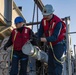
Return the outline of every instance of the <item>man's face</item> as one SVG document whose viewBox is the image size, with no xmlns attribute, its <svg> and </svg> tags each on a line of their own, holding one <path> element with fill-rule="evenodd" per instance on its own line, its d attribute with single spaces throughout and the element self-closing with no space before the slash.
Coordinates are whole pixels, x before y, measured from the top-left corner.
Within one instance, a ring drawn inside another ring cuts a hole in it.
<svg viewBox="0 0 76 75">
<path fill-rule="evenodd" d="M 18 23 L 16 24 L 16 28 L 21 28 L 23 26 L 23 22 Z"/>
<path fill-rule="evenodd" d="M 52 18 L 53 14 L 49 14 L 51 15 L 43 15 L 44 18 L 46 18 L 46 20 L 50 20 Z"/>
</svg>

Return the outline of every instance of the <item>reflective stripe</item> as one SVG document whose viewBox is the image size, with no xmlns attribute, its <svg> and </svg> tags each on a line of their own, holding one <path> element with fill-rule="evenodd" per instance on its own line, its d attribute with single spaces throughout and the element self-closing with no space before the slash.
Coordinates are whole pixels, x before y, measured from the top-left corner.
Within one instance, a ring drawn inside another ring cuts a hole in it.
<svg viewBox="0 0 76 75">
<path fill-rule="evenodd" d="M 23 58 L 20 60 L 26 60 L 28 58 Z"/>
<path fill-rule="evenodd" d="M 13 57 L 18 58 L 18 56 L 14 55 L 13 56 Z"/>
</svg>

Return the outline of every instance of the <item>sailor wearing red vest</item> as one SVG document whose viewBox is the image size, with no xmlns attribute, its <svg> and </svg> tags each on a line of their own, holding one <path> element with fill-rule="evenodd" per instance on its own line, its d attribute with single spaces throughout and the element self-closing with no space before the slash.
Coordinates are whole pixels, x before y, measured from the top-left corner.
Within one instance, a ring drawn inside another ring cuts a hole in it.
<svg viewBox="0 0 76 75">
<path fill-rule="evenodd" d="M 20 17 L 16 17 L 14 21 L 16 26 L 16 29 L 13 30 L 10 37 L 9 38 L 9 39 L 5 45 L 4 47 L 5 51 L 9 46 L 13 45 L 13 52 L 12 59 L 11 68 L 10 75 L 17 75 L 18 73 L 18 66 L 20 60 L 20 70 L 19 75 L 27 75 L 27 71 L 26 73 L 27 69 L 28 57 L 28 56 L 22 53 L 22 46 L 29 40 L 33 37 L 34 37 L 34 34 L 31 29 L 28 28 L 24 26 L 24 19 L 23 18 L 19 16 Z M 36 40 L 32 39 L 31 43 L 32 41 L 32 44 L 36 43 L 34 41 Z"/>
<path fill-rule="evenodd" d="M 66 31 L 66 25 L 65 24 L 60 18 L 53 14 L 54 10 L 52 6 L 53 5 L 48 5 L 48 4 L 44 6 L 42 14 L 43 14 L 43 18 L 41 22 L 40 27 L 38 31 L 38 38 L 43 42 L 48 42 L 47 46 L 48 44 L 50 46 L 52 43 L 52 47 L 53 49 L 50 48 L 48 51 L 48 74 L 51 75 L 61 75 L 62 73 L 62 65 L 60 61 L 61 61 L 61 56 L 62 58 L 63 53 L 65 50 L 65 45 L 63 44 L 65 44 L 64 40 Z"/>
</svg>

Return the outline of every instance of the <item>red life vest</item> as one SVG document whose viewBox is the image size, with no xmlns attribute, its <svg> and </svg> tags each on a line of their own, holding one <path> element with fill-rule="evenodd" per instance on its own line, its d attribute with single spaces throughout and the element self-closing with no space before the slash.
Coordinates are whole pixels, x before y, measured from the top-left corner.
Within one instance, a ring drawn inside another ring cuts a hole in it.
<svg viewBox="0 0 76 75">
<path fill-rule="evenodd" d="M 58 22 L 62 22 L 62 28 L 60 33 L 56 41 L 55 42 L 51 42 L 52 44 L 53 45 L 54 45 L 61 41 L 65 38 L 66 28 L 66 24 L 55 15 L 54 15 L 53 19 L 49 22 L 44 18 L 42 19 L 42 23 L 44 30 L 44 35 L 47 37 L 52 35 L 56 26 Z"/>
<path fill-rule="evenodd" d="M 24 27 L 22 32 L 21 33 L 19 32 L 15 29 L 12 31 L 12 39 L 14 51 L 15 50 L 19 51 L 22 50 L 22 46 L 28 41 L 30 37 L 29 33 L 30 29 L 25 27 Z"/>
</svg>

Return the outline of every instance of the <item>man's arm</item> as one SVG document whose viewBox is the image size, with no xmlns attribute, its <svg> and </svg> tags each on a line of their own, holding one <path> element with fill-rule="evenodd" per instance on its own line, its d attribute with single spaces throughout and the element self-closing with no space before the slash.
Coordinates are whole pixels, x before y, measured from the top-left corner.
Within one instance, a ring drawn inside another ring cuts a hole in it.
<svg viewBox="0 0 76 75">
<path fill-rule="evenodd" d="M 13 45 L 12 44 L 12 34 L 11 34 L 7 42 L 4 46 L 5 51 L 9 46 Z"/>
<path fill-rule="evenodd" d="M 38 44 L 36 43 L 37 41 L 37 37 L 32 30 L 30 30 L 30 34 L 28 35 L 30 35 L 31 43 L 34 45 Z"/>
<path fill-rule="evenodd" d="M 37 35 L 39 39 L 43 36 L 44 29 L 43 28 L 42 23 L 41 21 L 40 26 L 38 30 Z"/>
</svg>

